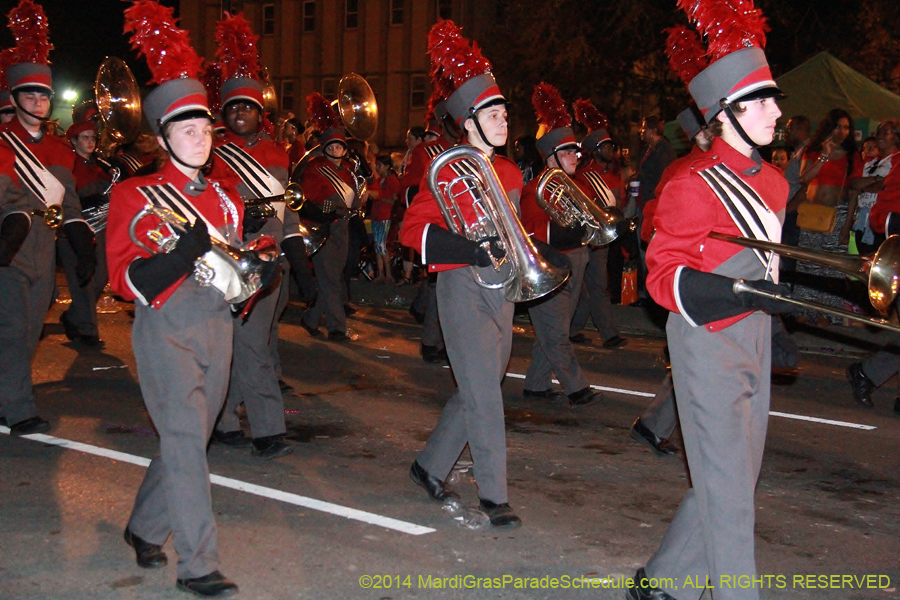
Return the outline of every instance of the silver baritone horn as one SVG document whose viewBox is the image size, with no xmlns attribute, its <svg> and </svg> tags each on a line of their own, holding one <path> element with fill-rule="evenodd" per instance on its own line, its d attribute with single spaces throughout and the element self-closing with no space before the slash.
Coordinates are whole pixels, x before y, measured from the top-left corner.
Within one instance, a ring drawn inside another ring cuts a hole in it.
<svg viewBox="0 0 900 600">
<path fill-rule="evenodd" d="M 569 275 L 569 269 L 552 266 L 540 254 L 518 219 L 516 210 L 504 190 L 490 161 L 484 152 L 472 146 L 464 145 L 451 148 L 437 156 L 432 163 L 427 174 L 428 186 L 442 213 L 449 230 L 474 241 L 496 236 L 505 250 L 512 269 L 506 281 L 496 284 L 485 283 L 478 274 L 476 267 L 471 267 L 480 286 L 491 289 L 504 288 L 506 299 L 512 302 L 523 302 L 533 300 L 548 294 L 565 282 Z M 438 182 L 438 175 L 444 167 L 458 161 L 465 161 L 476 166 L 477 173 L 462 174 L 447 182 Z M 472 207 L 476 216 L 476 222 L 467 223 L 458 203 L 459 196 L 467 196 L 472 199 Z M 485 248 L 494 263 L 494 271 L 499 271 L 503 261 L 495 261 L 489 248 Z"/>
<path fill-rule="evenodd" d="M 239 249 L 211 237 L 212 249 L 195 262 L 194 278 L 203 287 L 212 286 L 222 292 L 226 301 L 232 304 L 239 304 L 249 299 L 270 281 L 274 270 L 279 266 L 277 245 L 271 236 L 261 236 L 245 249 Z M 131 222 L 129 231 L 131 239 L 136 245 L 152 254 L 167 253 L 173 250 L 181 234 L 186 232 L 189 222 L 169 209 L 148 205 L 135 215 Z M 146 234 L 149 241 L 156 245 L 155 250 L 138 238 L 136 227 L 144 217 L 154 217 L 160 221 L 155 229 L 150 229 Z M 163 232 L 163 226 L 169 226 L 170 236 Z"/>
<path fill-rule="evenodd" d="M 590 199 L 572 179 L 562 170 L 558 168 L 546 169 L 539 179 L 536 192 L 538 204 L 559 227 L 571 227 L 586 226 L 586 232 L 582 241 L 582 245 L 601 246 L 609 244 L 618 237 L 618 225 L 625 220 L 623 213 L 614 207 L 602 207 L 596 202 Z"/>
</svg>

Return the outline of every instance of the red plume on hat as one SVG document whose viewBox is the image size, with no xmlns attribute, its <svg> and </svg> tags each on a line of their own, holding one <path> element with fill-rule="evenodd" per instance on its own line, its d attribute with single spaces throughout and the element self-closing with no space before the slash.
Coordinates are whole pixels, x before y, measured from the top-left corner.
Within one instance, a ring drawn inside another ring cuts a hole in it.
<svg viewBox="0 0 900 600">
<path fill-rule="evenodd" d="M 553 85 L 542 82 L 535 87 L 532 97 L 532 102 L 538 121 L 543 129 L 547 131 L 563 127 L 571 127 L 572 120 L 567 110 L 566 104 L 559 92 Z"/>
<path fill-rule="evenodd" d="M 240 13 L 233 16 L 226 12 L 224 18 L 218 22 L 215 33 L 215 38 L 218 45 L 216 57 L 222 65 L 224 79 L 235 78 L 242 78 L 259 79 L 259 65 L 257 44 L 259 37 L 253 33 L 249 22 Z"/>
<path fill-rule="evenodd" d="M 708 53 L 711 63 L 739 49 L 751 47 L 765 48 L 766 40 L 765 32 L 769 30 L 766 20 L 761 11 L 754 7 L 752 0 L 730 0 L 726 3 L 719 0 L 678 0 L 678 7 L 685 11 L 688 17 L 708 40 Z"/>
<path fill-rule="evenodd" d="M 606 116 L 596 108 L 590 100 L 582 99 L 578 99 L 573 104 L 573 108 L 575 120 L 586 128 L 590 132 L 608 128 L 608 120 Z"/>
<path fill-rule="evenodd" d="M 429 32 L 427 38 L 428 50 L 431 60 L 432 68 L 431 73 L 433 81 L 438 77 L 443 77 L 450 81 L 454 90 L 470 79 L 476 76 L 491 72 L 491 63 L 483 56 L 477 43 L 469 41 L 461 35 L 461 29 L 449 20 L 439 20 Z"/>
<path fill-rule="evenodd" d="M 307 97 L 308 108 L 307 109 L 309 118 L 313 121 L 314 125 L 322 132 L 332 129 L 338 129 L 342 128 L 342 123 L 333 109 L 330 103 L 321 94 L 316 92 Z"/>
<path fill-rule="evenodd" d="M 0 52 L 0 91 L 9 89 L 9 86 L 6 73 L 7 69 L 15 62 L 16 52 L 15 48 L 9 48 Z"/>
<path fill-rule="evenodd" d="M 663 30 L 667 35 L 665 52 L 668 58 L 670 67 L 681 79 L 686 87 L 693 78 L 709 65 L 705 51 L 696 33 L 682 25 Z"/>
<path fill-rule="evenodd" d="M 49 28 L 47 19 L 42 7 L 29 0 L 21 0 L 17 6 L 8 15 L 10 28 L 16 41 L 15 56 L 12 60 L 11 64 L 28 63 L 48 64 L 49 51 L 53 48 L 49 41 Z"/>
<path fill-rule="evenodd" d="M 174 8 L 161 6 L 156 0 L 135 0 L 131 6 L 125 10 L 125 18 L 124 33 L 131 33 L 132 48 L 145 57 L 152 75 L 151 83 L 161 83 L 180 78 L 195 78 L 200 74 L 202 60 L 191 45 L 188 33 L 176 26 L 176 21 L 173 16 Z"/>
<path fill-rule="evenodd" d="M 204 61 L 203 70 L 199 80 L 202 82 L 207 93 L 207 100 L 211 112 L 215 114 L 221 110 L 221 90 L 223 79 L 223 69 L 221 64 L 217 62 Z"/>
</svg>

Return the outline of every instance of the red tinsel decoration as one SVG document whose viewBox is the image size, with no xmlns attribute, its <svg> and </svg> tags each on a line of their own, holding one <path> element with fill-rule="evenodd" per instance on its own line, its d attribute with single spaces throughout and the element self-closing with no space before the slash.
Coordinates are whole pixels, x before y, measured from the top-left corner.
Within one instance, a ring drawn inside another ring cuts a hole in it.
<svg viewBox="0 0 900 600">
<path fill-rule="evenodd" d="M 693 31 L 683 26 L 676 26 L 664 30 L 667 34 L 666 46 L 665 51 L 668 58 L 670 67 L 682 80 L 687 87 L 693 78 L 709 65 L 705 55 L 705 51 L 697 34 Z"/>
<path fill-rule="evenodd" d="M 426 122 L 430 119 L 434 117 L 434 110 L 437 105 L 448 97 L 443 91 L 435 87 L 429 99 L 425 118 Z"/>
<path fill-rule="evenodd" d="M 307 97 L 308 109 L 307 107 L 308 116 L 321 133 L 330 129 L 336 129 L 342 127 L 341 121 L 327 100 L 319 93 L 313 93 Z"/>
<path fill-rule="evenodd" d="M 33 63 L 48 64 L 49 51 L 53 48 L 49 41 L 49 28 L 47 19 L 42 7 L 29 0 L 21 0 L 16 8 L 9 12 L 9 27 L 16 41 L 14 64 L 21 63 Z"/>
<path fill-rule="evenodd" d="M 177 27 L 173 15 L 174 9 L 162 6 L 154 0 L 134 0 L 133 5 L 125 10 L 125 19 L 124 32 L 131 35 L 132 48 L 145 57 L 152 75 L 151 83 L 161 84 L 176 78 L 196 78 L 200 72 L 202 60 L 191 46 L 188 33 Z"/>
<path fill-rule="evenodd" d="M 431 74 L 433 79 L 439 76 L 444 77 L 451 81 L 454 89 L 458 88 L 464 83 L 473 77 L 491 72 L 491 63 L 482 55 L 477 43 L 466 40 L 460 33 L 461 29 L 449 20 L 439 20 L 429 32 L 427 38 L 428 50 L 431 60 Z"/>
<path fill-rule="evenodd" d="M 0 52 L 0 90 L 8 90 L 9 86 L 6 74 L 7 68 L 16 62 L 16 53 L 15 48 L 9 48 Z"/>
<path fill-rule="evenodd" d="M 766 32 L 769 28 L 761 10 L 755 8 L 752 0 L 678 0 L 678 6 L 683 9 L 708 41 L 708 52 L 711 62 L 740 49 L 755 46 L 764 49 L 766 42 Z"/>
<path fill-rule="evenodd" d="M 559 128 L 571 126 L 572 120 L 567 110 L 565 102 L 556 87 L 541 81 L 535 88 L 531 100 L 539 123 L 548 131 Z"/>
<path fill-rule="evenodd" d="M 208 105 L 212 113 L 216 113 L 221 110 L 221 87 L 223 80 L 222 70 L 222 65 L 217 62 L 213 62 L 205 61 L 204 68 L 200 80 L 206 88 Z"/>
<path fill-rule="evenodd" d="M 578 99 L 573 104 L 573 109 L 576 121 L 585 127 L 591 132 L 601 129 L 608 129 L 608 120 L 605 114 L 601 113 L 593 104 L 590 100 L 582 99 Z"/>
<path fill-rule="evenodd" d="M 224 79 L 243 78 L 259 79 L 259 67 L 257 43 L 259 36 L 254 34 L 248 21 L 240 14 L 232 16 L 226 12 L 224 18 L 218 22 L 215 33 L 215 38 L 218 45 L 216 57 L 222 65 Z"/>
</svg>

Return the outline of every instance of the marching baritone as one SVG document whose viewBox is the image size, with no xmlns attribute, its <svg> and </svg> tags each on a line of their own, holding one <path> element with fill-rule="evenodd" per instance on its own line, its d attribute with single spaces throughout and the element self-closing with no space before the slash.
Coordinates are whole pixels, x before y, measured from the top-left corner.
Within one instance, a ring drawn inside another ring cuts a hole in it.
<svg viewBox="0 0 900 600">
<path fill-rule="evenodd" d="M 591 388 L 578 362 L 569 334 L 570 323 L 581 292 L 583 277 L 589 257 L 589 248 L 582 243 L 586 232 L 585 225 L 563 227 L 556 223 L 538 203 L 537 192 L 541 176 L 527 182 L 523 190 L 521 203 L 522 223 L 532 238 L 564 254 L 572 273 L 566 283 L 552 293 L 529 304 L 528 308 L 535 335 L 531 363 L 525 377 L 524 397 L 551 399 L 560 394 L 552 389 L 552 374 L 556 373 L 571 407 L 587 406 L 602 400 L 602 395 Z M 545 133 L 536 140 L 536 146 L 547 169 L 560 169 L 569 177 L 575 176 L 578 146 L 571 125 L 571 118 L 559 93 L 552 85 L 541 83 L 534 90 L 532 102 Z M 549 194 L 557 190 L 550 188 L 556 183 L 552 181 L 545 188 Z"/>
<path fill-rule="evenodd" d="M 53 93 L 51 71 L 47 63 L 49 50 L 47 20 L 41 7 L 27 0 L 23 0 L 10 14 L 10 24 L 17 41 L 13 63 L 6 71 L 16 117 L 0 126 L 0 146 L 15 157 L 15 169 L 25 199 L 4 207 L 0 233 L 5 249 L 4 265 L 0 269 L 0 414 L 14 434 L 22 435 L 47 431 L 51 424 L 38 415 L 32 384 L 31 365 L 55 288 L 56 228 L 61 224 L 77 257 L 77 279 L 82 286 L 92 279 L 94 268 L 94 237 L 83 218 L 73 178 L 74 152 L 65 142 L 41 130 L 50 112 L 50 99 Z M 7 183 L 3 203 L 11 202 L 16 194 L 13 180 Z"/>
<path fill-rule="evenodd" d="M 505 280 L 511 269 L 509 261 L 503 262 L 499 273 L 490 265 L 504 258 L 504 251 L 487 240 L 473 240 L 449 231 L 435 197 L 428 188 L 419 191 L 406 213 L 400 234 L 400 242 L 417 250 L 431 270 L 441 270 L 437 283 L 439 315 L 449 359 L 458 385 L 445 407 L 438 423 L 409 472 L 413 481 L 424 488 L 432 499 L 440 501 L 459 496 L 445 485 L 446 479 L 467 443 L 472 454 L 481 507 L 494 527 L 518 527 L 522 523 L 508 503 L 505 428 L 501 384 L 511 351 L 514 304 L 506 300 L 503 289 L 488 289 L 477 284 L 470 265 L 486 282 L 497 283 Z M 512 160 L 496 155 L 495 148 L 504 146 L 508 136 L 506 102 L 489 70 L 491 65 L 460 34 L 451 21 L 439 21 L 429 33 L 428 42 L 432 62 L 439 61 L 457 88 L 446 102 L 449 112 L 463 131 L 467 143 L 491 158 L 500 183 L 515 206 L 519 202 L 523 176 Z M 466 160 L 445 166 L 437 175 L 439 185 L 445 185 L 462 173 L 478 174 Z M 469 224 L 475 220 L 471 192 L 462 192 L 457 198 L 463 218 Z"/>
<path fill-rule="evenodd" d="M 256 38 L 247 21 L 240 15 L 226 17 L 219 24 L 215 35 L 219 44 L 218 58 L 225 77 L 221 90 L 222 112 L 226 129 L 224 137 L 216 146 L 211 179 L 232 179 L 243 201 L 283 196 L 288 178 L 288 154 L 262 131 L 263 87 L 258 78 L 258 64 L 256 60 Z M 214 440 L 231 445 L 248 444 L 238 421 L 238 408 L 244 404 L 251 429 L 253 455 L 271 459 L 290 454 L 291 448 L 281 439 L 285 433 L 284 402 L 279 384 L 278 317 L 288 302 L 289 282 L 285 266 L 280 281 L 260 293 L 247 319 L 235 322 L 231 376 L 225 407 L 214 432 Z M 300 261 L 306 259 L 298 227 L 299 217 L 295 211 L 285 210 L 284 199 L 273 199 L 269 204 L 276 210 L 273 217 L 244 213 L 243 236 L 245 242 L 256 240 L 262 235 L 272 236 L 284 249 L 286 254 L 298 255 Z"/>
</svg>

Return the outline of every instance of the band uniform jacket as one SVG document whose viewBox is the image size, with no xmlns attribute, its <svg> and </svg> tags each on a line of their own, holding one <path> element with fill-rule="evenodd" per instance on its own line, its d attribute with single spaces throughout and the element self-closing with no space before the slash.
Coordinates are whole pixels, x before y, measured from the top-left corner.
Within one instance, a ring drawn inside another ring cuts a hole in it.
<svg viewBox="0 0 900 600">
<path fill-rule="evenodd" d="M 171 184 L 189 198 L 192 204 L 212 226 L 222 231 L 230 224 L 240 232 L 243 215 L 243 204 L 237 200 L 236 193 L 224 182 L 207 181 L 207 187 L 197 196 L 185 194 L 194 183 L 175 166 L 171 160 L 166 162 L 160 172 L 150 176 L 130 178 L 118 184 L 112 189 L 107 231 L 107 246 L 109 277 L 113 289 L 125 300 L 136 300 L 159 309 L 189 275 L 183 276 L 154 299 L 145 299 L 129 278 L 128 270 L 133 261 L 140 258 L 149 258 L 151 254 L 134 244 L 129 233 L 129 227 L 133 217 L 149 203 L 139 188 L 146 186 L 156 186 Z M 226 223 L 221 199 L 213 184 L 219 184 L 222 192 L 228 194 L 237 210 L 238 223 Z M 138 238 L 152 248 L 153 244 L 146 241 L 146 233 L 159 225 L 159 220 L 152 216 L 145 216 L 138 224 L 135 233 Z M 168 234 L 168 227 L 164 226 L 162 230 Z"/>
<path fill-rule="evenodd" d="M 468 265 L 434 265 L 429 263 L 425 250 L 427 236 L 430 227 L 435 226 L 448 229 L 442 213 L 430 190 L 427 185 L 420 189 L 406 213 L 400 233 L 400 244 L 413 248 L 421 254 L 423 263 L 428 264 L 429 271 L 444 271 L 462 267 Z M 505 157 L 495 155 L 493 165 L 500 183 L 517 211 L 523 187 L 522 173 L 513 161 Z M 464 194 L 457 198 L 463 218 L 470 224 L 475 221 L 475 212 L 472 206 L 473 198 L 470 194 Z M 459 175 L 453 169 L 453 165 L 446 165 L 438 175 L 438 183 L 448 183 Z M 473 166 L 472 171 L 477 172 Z"/>
<path fill-rule="evenodd" d="M 681 310 L 681 294 L 691 292 L 679 288 L 680 271 L 685 268 L 737 278 L 761 279 L 766 271 L 752 250 L 736 244 L 707 237 L 713 231 L 732 236 L 743 236 L 722 202 L 700 175 L 701 171 L 720 165 L 728 167 L 762 199 L 770 216 L 782 221 L 787 200 L 788 184 L 779 170 L 771 164 L 744 156 L 718 137 L 709 153 L 683 165 L 670 179 L 663 191 L 654 220 L 655 233 L 647 252 L 647 288 L 656 302 L 667 309 L 680 314 L 690 321 L 690 316 Z M 719 331 L 745 318 L 749 312 L 706 324 L 707 331 Z M 741 252 L 747 254 L 744 260 L 732 260 Z M 780 225 L 777 238 L 771 241 L 780 242 Z M 734 272 L 736 266 L 742 272 Z"/>
</svg>

